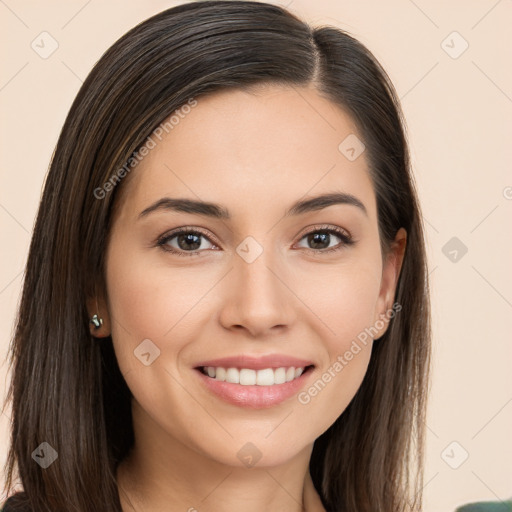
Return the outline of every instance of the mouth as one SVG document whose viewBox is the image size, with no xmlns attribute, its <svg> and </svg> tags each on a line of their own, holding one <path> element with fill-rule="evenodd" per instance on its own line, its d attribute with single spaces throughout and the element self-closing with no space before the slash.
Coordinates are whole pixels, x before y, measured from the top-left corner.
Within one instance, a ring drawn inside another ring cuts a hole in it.
<svg viewBox="0 0 512 512">
<path fill-rule="evenodd" d="M 227 368 L 220 366 L 203 366 L 195 368 L 210 378 L 218 381 L 245 386 L 272 386 L 284 384 L 300 378 L 305 373 L 313 369 L 313 364 L 303 367 L 284 366 L 276 368 L 271 367 L 262 369 L 242 368 L 231 367 Z"/>
<path fill-rule="evenodd" d="M 308 384 L 315 367 L 312 363 L 302 366 L 271 366 L 257 368 L 251 367 L 247 368 L 246 365 L 234 366 L 201 365 L 194 368 L 194 372 L 200 380 L 202 385 L 209 395 L 235 406 L 244 408 L 255 409 L 269 408 L 284 403 L 300 392 Z"/>
</svg>

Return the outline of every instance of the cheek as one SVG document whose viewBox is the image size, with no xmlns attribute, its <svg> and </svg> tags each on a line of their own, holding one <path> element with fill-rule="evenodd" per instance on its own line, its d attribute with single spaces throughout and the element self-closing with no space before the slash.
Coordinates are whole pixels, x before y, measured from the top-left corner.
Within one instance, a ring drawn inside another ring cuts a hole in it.
<svg viewBox="0 0 512 512">
<path fill-rule="evenodd" d="M 375 308 L 380 288 L 379 262 L 378 258 L 369 258 L 366 260 L 360 259 L 349 264 L 320 272 L 315 272 L 315 277 L 307 277 L 302 280 L 305 295 L 308 299 L 308 304 L 317 317 L 315 331 L 323 333 L 322 338 L 325 359 L 314 380 L 297 398 L 314 425 L 314 430 L 323 432 L 340 416 L 352 400 L 364 379 L 371 355 Z"/>
<path fill-rule="evenodd" d="M 332 425 L 345 410 L 352 400 L 363 382 L 371 356 L 372 344 L 371 330 L 376 293 L 371 285 L 353 276 L 357 286 L 353 285 L 352 279 L 344 281 L 340 279 L 339 286 L 335 288 L 335 283 L 329 283 L 331 301 L 321 304 L 322 319 L 329 327 L 323 337 L 323 348 L 325 357 L 312 383 L 297 396 L 298 402 L 304 409 L 302 414 L 310 418 L 312 430 L 319 435 Z"/>
<path fill-rule="evenodd" d="M 107 257 L 107 284 L 113 344 L 119 367 L 136 401 L 155 422 L 164 425 L 165 430 L 181 438 L 188 436 L 180 428 L 180 424 L 190 425 L 205 413 L 179 382 L 180 369 L 177 365 L 182 353 L 201 328 L 203 319 L 209 318 L 202 308 L 208 291 L 219 279 L 191 269 L 172 269 L 168 266 L 148 262 L 150 258 L 142 253 L 136 254 L 119 244 L 113 246 Z M 171 409 L 163 404 L 188 404 L 180 408 L 180 421 L 176 422 Z M 149 352 L 150 364 L 146 366 L 141 354 Z"/>
<path fill-rule="evenodd" d="M 309 426 L 316 438 L 326 431 L 346 409 L 356 394 L 364 379 L 370 359 L 372 344 L 371 340 L 365 343 L 349 343 L 345 346 L 346 350 L 342 351 L 331 360 L 330 364 L 319 371 L 311 384 L 298 394 L 297 399 L 302 409 L 301 416 L 308 419 Z"/>
<path fill-rule="evenodd" d="M 345 350 L 347 341 L 355 337 L 363 330 L 371 325 L 373 321 L 381 284 L 381 266 L 377 256 L 356 253 L 339 265 L 327 265 L 318 267 L 312 272 L 300 272 L 300 295 L 304 297 L 304 301 L 317 318 L 317 326 L 324 335 L 324 339 L 331 356 L 336 355 Z"/>
<path fill-rule="evenodd" d="M 212 275 L 189 268 L 171 268 L 155 261 L 146 254 L 123 249 L 122 243 L 112 247 L 107 259 L 107 284 L 113 341 L 121 370 L 127 370 L 140 364 L 133 356 L 133 352 L 143 340 L 149 339 L 159 348 L 161 361 L 171 362 L 182 348 L 179 340 L 186 340 L 188 331 L 198 330 L 202 317 L 201 306 L 208 303 L 206 294 L 218 280 Z"/>
</svg>

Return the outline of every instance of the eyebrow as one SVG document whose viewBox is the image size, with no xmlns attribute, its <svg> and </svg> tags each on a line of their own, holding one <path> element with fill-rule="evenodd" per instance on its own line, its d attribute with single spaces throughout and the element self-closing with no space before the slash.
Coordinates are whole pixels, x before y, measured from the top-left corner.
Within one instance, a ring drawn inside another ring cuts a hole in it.
<svg viewBox="0 0 512 512">
<path fill-rule="evenodd" d="M 158 200 L 143 210 L 138 217 L 142 218 L 155 211 L 174 211 L 195 214 L 220 219 L 231 220 L 231 215 L 227 209 L 221 205 L 214 203 L 188 199 L 164 197 Z M 366 208 L 358 198 L 351 194 L 339 192 L 341 193 L 329 193 L 306 199 L 297 201 L 285 213 L 284 217 L 295 216 L 323 209 L 333 205 L 342 204 L 351 205 L 356 207 L 362 211 L 365 215 L 368 215 Z"/>
</svg>

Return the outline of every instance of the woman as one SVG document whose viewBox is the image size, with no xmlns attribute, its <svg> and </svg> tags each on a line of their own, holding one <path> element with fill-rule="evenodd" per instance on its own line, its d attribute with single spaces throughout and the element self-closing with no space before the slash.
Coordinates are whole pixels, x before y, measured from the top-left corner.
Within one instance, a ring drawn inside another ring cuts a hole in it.
<svg viewBox="0 0 512 512">
<path fill-rule="evenodd" d="M 153 511 L 161 510 L 400 511 L 421 509 L 424 424 L 430 352 L 430 313 L 421 215 L 413 183 L 399 104 L 387 75 L 367 49 L 343 31 L 330 27 L 313 29 L 284 9 L 263 3 L 211 1 L 183 4 L 152 17 L 128 32 L 104 54 L 87 78 L 71 108 L 52 159 L 32 240 L 12 351 L 12 444 L 8 460 L 8 490 L 16 467 L 24 490 L 9 499 L 4 510 Z"/>
</svg>

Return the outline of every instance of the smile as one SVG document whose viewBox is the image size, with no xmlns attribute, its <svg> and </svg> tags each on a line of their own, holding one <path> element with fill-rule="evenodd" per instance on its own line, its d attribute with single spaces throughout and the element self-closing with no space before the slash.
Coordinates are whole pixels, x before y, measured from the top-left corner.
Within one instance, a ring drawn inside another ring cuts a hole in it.
<svg viewBox="0 0 512 512">
<path fill-rule="evenodd" d="M 274 367 L 246 368 L 243 364 L 239 367 L 202 365 L 194 368 L 194 372 L 199 378 L 204 390 L 211 396 L 229 404 L 244 408 L 255 409 L 269 408 L 284 403 L 307 387 L 313 373 L 314 365 L 296 366 L 282 366 Z"/>
<path fill-rule="evenodd" d="M 213 379 L 243 386 L 271 386 L 278 385 L 293 381 L 301 376 L 304 371 L 304 367 L 290 367 L 268 368 L 258 370 L 247 368 L 228 368 L 207 366 L 209 367 L 202 367 L 201 371 L 206 375 Z"/>
</svg>

